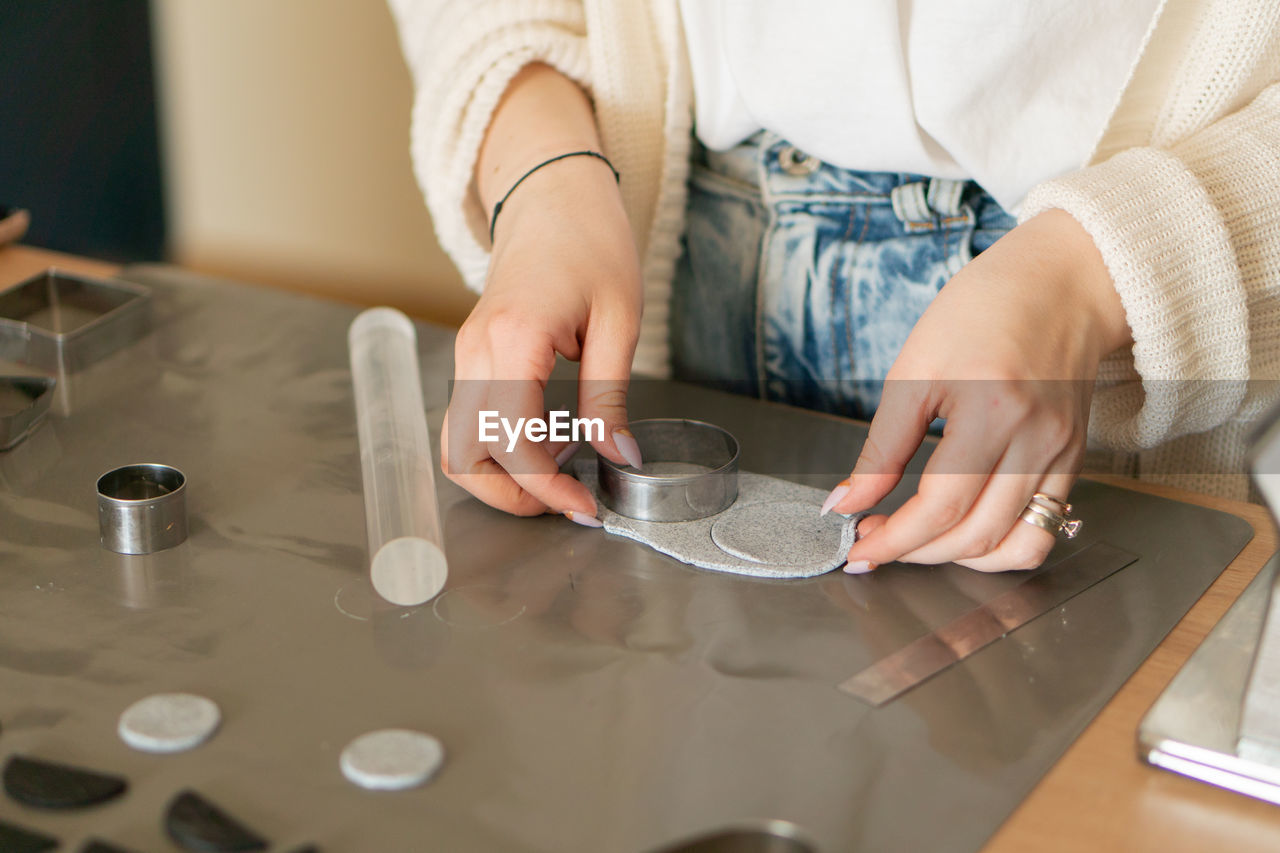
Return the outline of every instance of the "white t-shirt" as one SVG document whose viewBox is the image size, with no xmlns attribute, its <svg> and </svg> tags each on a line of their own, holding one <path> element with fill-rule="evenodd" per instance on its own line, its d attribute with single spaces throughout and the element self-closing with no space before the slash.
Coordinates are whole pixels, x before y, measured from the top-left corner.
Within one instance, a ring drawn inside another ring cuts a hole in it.
<svg viewBox="0 0 1280 853">
<path fill-rule="evenodd" d="M 694 84 L 697 135 L 708 148 L 724 151 L 764 128 L 778 134 L 806 153 L 843 168 L 975 180 L 1013 213 L 1034 185 L 1085 165 L 1114 109 L 1153 23 L 1161 0 L 708 0 L 681 0 Z"/>
</svg>

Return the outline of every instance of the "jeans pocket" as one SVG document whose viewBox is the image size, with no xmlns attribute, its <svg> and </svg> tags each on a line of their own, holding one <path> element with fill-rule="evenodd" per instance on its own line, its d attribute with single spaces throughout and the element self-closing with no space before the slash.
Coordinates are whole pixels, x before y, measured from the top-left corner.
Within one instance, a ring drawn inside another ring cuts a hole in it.
<svg viewBox="0 0 1280 853">
<path fill-rule="evenodd" d="M 971 258 L 972 216 L 957 216 L 931 230 L 907 230 L 886 204 L 808 205 L 782 212 L 766 232 L 759 289 L 758 352 L 768 398 L 854 417 L 869 418 L 879 403 L 883 381 L 918 320 L 945 284 Z"/>
</svg>

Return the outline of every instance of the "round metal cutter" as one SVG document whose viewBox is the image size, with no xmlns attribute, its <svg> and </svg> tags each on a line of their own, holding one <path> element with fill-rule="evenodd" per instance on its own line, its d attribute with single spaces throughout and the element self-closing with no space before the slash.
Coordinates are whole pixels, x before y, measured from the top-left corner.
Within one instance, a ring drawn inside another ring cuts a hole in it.
<svg viewBox="0 0 1280 853">
<path fill-rule="evenodd" d="M 97 482 L 101 543 L 110 550 L 125 554 L 148 554 L 178 545 L 187 538 L 187 518 L 185 504 L 185 476 L 175 468 L 158 464 L 134 464 L 111 470 L 101 476 Z"/>
<path fill-rule="evenodd" d="M 639 446 L 645 464 L 639 469 L 616 464 L 598 455 L 598 479 L 605 504 L 615 512 L 634 519 L 659 522 L 691 521 L 719 513 L 732 505 L 738 494 L 738 441 L 724 429 L 705 422 L 679 419 L 651 419 L 632 422 L 630 428 Z"/>
</svg>

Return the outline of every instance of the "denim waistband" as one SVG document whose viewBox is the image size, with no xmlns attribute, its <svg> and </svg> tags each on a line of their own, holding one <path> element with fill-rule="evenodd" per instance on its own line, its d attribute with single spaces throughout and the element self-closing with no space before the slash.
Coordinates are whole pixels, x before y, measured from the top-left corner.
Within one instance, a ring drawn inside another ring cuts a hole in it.
<svg viewBox="0 0 1280 853">
<path fill-rule="evenodd" d="M 833 166 L 807 154 L 772 132 L 762 131 L 727 151 L 713 151 L 695 143 L 694 162 L 721 178 L 740 185 L 743 191 L 758 196 L 766 203 L 791 200 L 800 201 L 891 205 L 894 213 L 904 224 L 930 227 L 942 218 L 962 216 L 962 198 L 972 182 L 906 173 L 866 172 Z"/>
<path fill-rule="evenodd" d="M 1014 219 L 974 182 L 936 179 L 914 174 L 865 172 L 837 167 L 807 156 L 775 134 L 761 133 L 728 151 L 714 153 L 695 145 L 685 224 L 685 249 L 676 268 L 671 311 L 672 368 L 678 378 L 754 393 L 767 399 L 858 417 L 869 417 L 879 402 L 879 390 L 916 322 L 949 279 L 1014 225 Z"/>
</svg>

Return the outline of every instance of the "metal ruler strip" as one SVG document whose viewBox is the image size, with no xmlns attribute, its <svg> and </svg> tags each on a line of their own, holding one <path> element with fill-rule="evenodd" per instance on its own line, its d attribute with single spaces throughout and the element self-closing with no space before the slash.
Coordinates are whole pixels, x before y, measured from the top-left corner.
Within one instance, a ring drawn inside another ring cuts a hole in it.
<svg viewBox="0 0 1280 853">
<path fill-rule="evenodd" d="M 860 672 L 839 685 L 841 690 L 878 708 L 989 644 L 1057 607 L 1137 560 L 1136 555 L 1104 542 L 1088 546 L 986 603 L 960 616 L 930 634 L 918 639 Z"/>
</svg>

